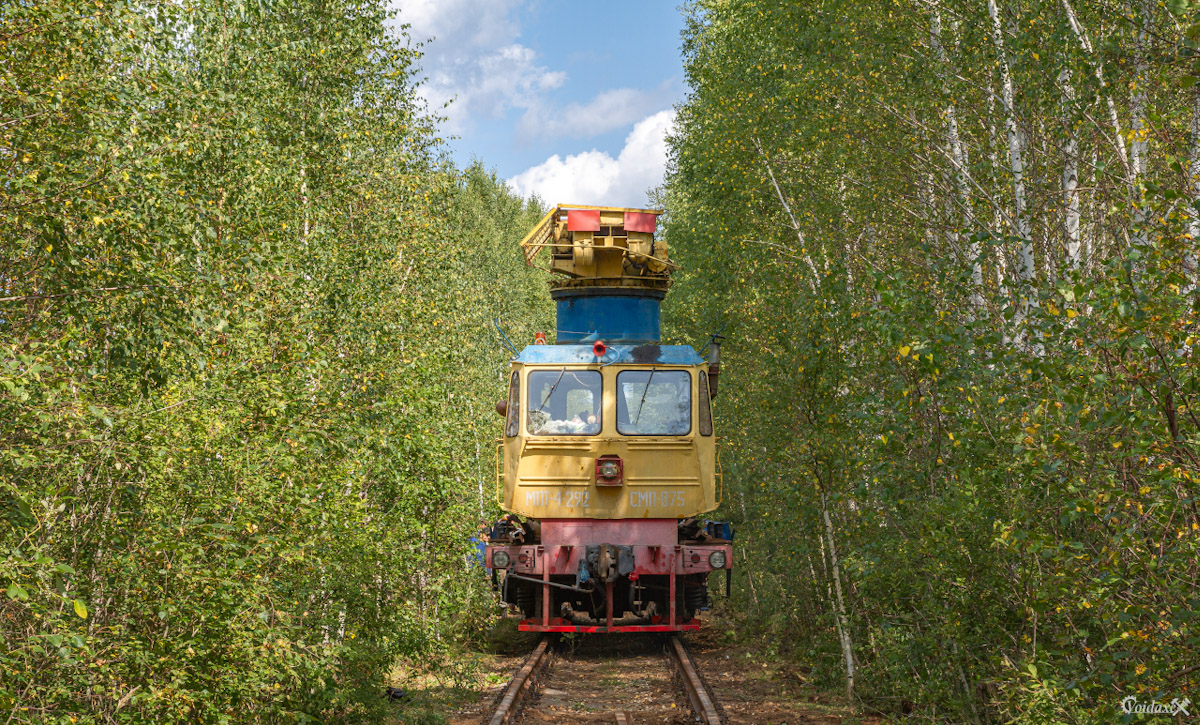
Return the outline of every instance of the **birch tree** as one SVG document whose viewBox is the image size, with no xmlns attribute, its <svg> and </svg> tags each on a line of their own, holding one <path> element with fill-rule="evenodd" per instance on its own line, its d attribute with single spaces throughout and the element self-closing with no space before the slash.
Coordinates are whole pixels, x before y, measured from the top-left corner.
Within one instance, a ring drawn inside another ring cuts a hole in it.
<svg viewBox="0 0 1200 725">
<path fill-rule="evenodd" d="M 1197 283 L 1197 256 L 1195 244 L 1200 244 L 1200 84 L 1193 85 L 1191 101 L 1190 148 L 1190 161 L 1188 167 L 1188 194 L 1191 204 L 1188 210 L 1188 231 L 1190 244 L 1184 256 L 1184 273 L 1190 277 L 1188 292 L 1195 291 Z"/>
<path fill-rule="evenodd" d="M 1015 234 L 1018 239 L 1018 275 L 1023 282 L 1027 283 L 1033 280 L 1035 273 L 1034 253 L 1027 207 L 1024 160 L 1019 127 L 1017 123 L 1015 104 L 1015 92 L 1004 41 L 999 12 L 996 0 L 988 0 L 987 5 L 992 24 L 992 33 L 1000 76 L 1001 98 L 1005 116 L 1005 129 L 1008 145 L 1009 169 L 1012 179 L 1014 205 L 1012 213 Z M 1022 295 L 1027 296 L 1028 292 L 1023 290 Z"/>
<path fill-rule="evenodd" d="M 946 130 L 948 158 L 952 167 L 958 196 L 958 205 L 962 220 L 961 229 L 971 230 L 977 228 L 972 203 L 970 168 L 965 147 L 960 136 L 956 109 L 948 79 L 953 70 L 941 40 L 942 28 L 940 9 L 936 1 L 931 4 L 930 29 L 930 42 L 938 63 L 943 92 L 947 99 L 945 110 Z M 972 306 L 980 310 L 985 305 L 981 292 L 983 279 L 982 266 L 980 259 L 981 249 L 977 241 L 972 240 L 968 245 L 966 255 L 971 265 L 971 277 L 975 290 L 972 294 Z"/>
<path fill-rule="evenodd" d="M 1079 143 L 1075 129 L 1076 108 L 1075 110 L 1076 94 L 1071 82 L 1071 72 L 1065 68 L 1059 75 L 1058 81 L 1062 91 L 1062 127 L 1065 138 L 1062 145 L 1063 159 L 1062 187 L 1064 214 L 1063 231 L 1068 267 L 1077 272 L 1086 261 L 1081 259 L 1079 174 Z"/>
<path fill-rule="evenodd" d="M 1144 254 L 1147 250 L 1146 212 L 1145 207 L 1147 202 L 1143 185 L 1148 163 L 1149 131 L 1147 127 L 1147 95 L 1149 84 L 1149 42 L 1152 20 L 1152 5 L 1150 0 L 1142 0 L 1139 4 L 1139 11 L 1135 12 L 1132 7 L 1127 6 L 1130 17 L 1141 17 L 1135 31 L 1134 52 L 1135 74 L 1133 78 L 1130 100 L 1131 130 L 1132 141 L 1130 148 L 1130 181 L 1133 197 L 1133 245 Z"/>
</svg>

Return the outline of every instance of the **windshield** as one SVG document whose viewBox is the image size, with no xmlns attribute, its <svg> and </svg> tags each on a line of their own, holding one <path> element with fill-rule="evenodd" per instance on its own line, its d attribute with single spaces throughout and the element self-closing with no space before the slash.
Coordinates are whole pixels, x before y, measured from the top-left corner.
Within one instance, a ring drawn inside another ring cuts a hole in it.
<svg viewBox="0 0 1200 725">
<path fill-rule="evenodd" d="M 618 432 L 623 435 L 685 435 L 691 431 L 691 381 L 689 373 L 682 371 L 653 370 L 645 371 L 621 371 L 617 377 L 618 395 L 618 413 L 617 424 Z"/>
<path fill-rule="evenodd" d="M 597 435 L 601 429 L 601 397 L 602 379 L 599 372 L 586 370 L 569 370 L 563 368 L 556 370 L 539 370 L 530 372 L 528 376 L 528 406 L 527 432 L 534 435 Z"/>
</svg>

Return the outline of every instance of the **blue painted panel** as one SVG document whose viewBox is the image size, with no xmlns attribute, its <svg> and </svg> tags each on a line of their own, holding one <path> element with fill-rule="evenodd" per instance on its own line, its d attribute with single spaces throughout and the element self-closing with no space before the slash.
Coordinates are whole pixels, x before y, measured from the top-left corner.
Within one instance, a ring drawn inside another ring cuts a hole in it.
<svg viewBox="0 0 1200 725">
<path fill-rule="evenodd" d="M 557 344 L 566 344 L 592 342 L 598 340 L 615 343 L 657 343 L 660 338 L 660 299 L 647 296 L 605 295 L 560 297 L 557 301 Z"/>
<path fill-rule="evenodd" d="M 691 346 L 681 345 L 663 346 L 651 344 L 645 345 L 631 345 L 627 344 L 609 345 L 603 358 L 595 357 L 591 343 L 584 345 L 530 345 L 523 349 L 515 361 L 527 364 L 623 364 L 699 365 L 705 361 Z"/>
</svg>

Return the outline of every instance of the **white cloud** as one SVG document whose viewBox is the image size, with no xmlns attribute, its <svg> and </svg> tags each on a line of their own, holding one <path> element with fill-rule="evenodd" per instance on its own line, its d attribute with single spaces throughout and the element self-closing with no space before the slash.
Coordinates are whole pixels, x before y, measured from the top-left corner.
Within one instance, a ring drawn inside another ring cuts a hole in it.
<svg viewBox="0 0 1200 725">
<path fill-rule="evenodd" d="M 535 51 L 514 42 L 522 32 L 512 12 L 526 0 L 392 0 L 393 7 L 399 10 L 398 22 L 410 24 L 409 34 L 416 41 L 434 40 L 425 45 L 422 64 L 428 79 L 417 91 L 429 104 L 430 108 L 446 116 L 448 132 L 455 133 L 467 132 L 474 121 L 500 118 L 511 109 L 529 109 L 539 104 L 544 93 L 559 87 L 566 81 L 566 74 L 538 64 Z M 443 110 L 443 104 L 453 99 L 453 103 Z"/>
<path fill-rule="evenodd" d="M 412 25 L 409 31 L 414 40 L 421 41 L 436 37 L 438 44 L 450 48 L 464 49 L 475 48 L 490 48 L 505 44 L 520 34 L 520 28 L 512 18 L 512 10 L 524 0 L 392 0 L 392 7 L 399 10 L 399 22 Z"/>
<path fill-rule="evenodd" d="M 669 81 L 655 90 L 640 90 L 625 88 L 603 91 L 586 104 L 572 103 L 559 107 L 544 108 L 539 104 L 528 109 L 517 125 L 518 140 L 524 142 L 542 138 L 587 138 L 626 126 L 669 104 L 671 96 Z"/>
<path fill-rule="evenodd" d="M 652 115 L 638 122 L 625 140 L 625 144 L 617 159 L 597 149 L 561 158 L 557 153 L 544 162 L 510 178 L 506 183 L 517 193 L 526 197 L 536 194 L 545 202 L 551 204 L 564 203 L 593 204 L 613 206 L 643 207 L 647 204 L 646 191 L 662 183 L 667 156 L 666 136 L 673 129 L 675 110 L 666 110 Z"/>
<path fill-rule="evenodd" d="M 511 108 L 526 109 L 538 104 L 542 93 L 560 87 L 566 81 L 566 74 L 560 71 L 552 71 L 536 64 L 534 51 L 518 44 L 512 44 L 469 60 L 434 66 L 438 69 L 429 74 L 429 81 L 418 91 L 434 110 L 439 109 L 447 100 L 455 99 L 450 107 L 441 112 L 447 117 L 448 131 L 459 132 L 468 127 L 471 120 L 493 119 L 500 118 Z"/>
</svg>

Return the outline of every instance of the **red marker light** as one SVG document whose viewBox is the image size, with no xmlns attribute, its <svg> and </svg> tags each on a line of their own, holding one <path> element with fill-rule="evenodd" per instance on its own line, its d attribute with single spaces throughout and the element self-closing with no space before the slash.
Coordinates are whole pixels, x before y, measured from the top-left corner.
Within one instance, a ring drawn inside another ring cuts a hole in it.
<svg viewBox="0 0 1200 725">
<path fill-rule="evenodd" d="M 535 332 L 534 343 L 536 345 L 546 345 L 546 332 Z"/>
<path fill-rule="evenodd" d="M 593 352 L 596 357 L 603 357 L 607 350 L 607 348 L 603 341 L 595 341 L 593 348 Z"/>
</svg>

